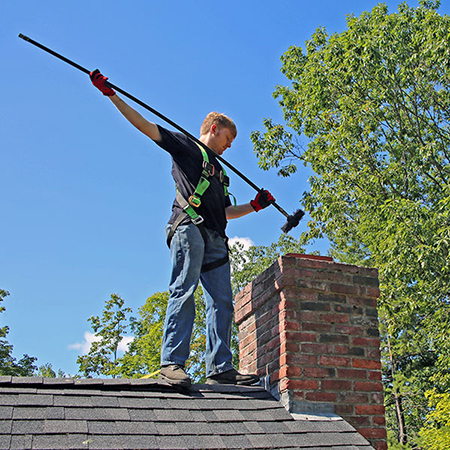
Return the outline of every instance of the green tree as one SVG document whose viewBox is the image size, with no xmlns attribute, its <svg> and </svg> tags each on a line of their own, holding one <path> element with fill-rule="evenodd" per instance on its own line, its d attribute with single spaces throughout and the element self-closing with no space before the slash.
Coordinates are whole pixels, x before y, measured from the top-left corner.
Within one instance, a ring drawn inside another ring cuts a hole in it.
<svg viewBox="0 0 450 450">
<path fill-rule="evenodd" d="M 93 374 L 111 376 L 114 378 L 120 373 L 118 352 L 120 343 L 127 332 L 128 326 L 128 315 L 132 312 L 130 308 L 124 306 L 124 301 L 118 294 L 112 294 L 109 300 L 105 304 L 105 308 L 101 317 L 97 316 L 93 316 L 88 319 L 98 340 L 93 342 L 87 355 L 79 356 L 77 362 L 80 368 L 80 372 L 86 377 L 91 377 Z"/>
<path fill-rule="evenodd" d="M 132 321 L 131 326 L 134 337 L 127 351 L 119 361 L 120 366 L 119 371 L 124 377 L 137 378 L 147 375 L 157 377 L 160 366 L 160 353 L 166 309 L 169 296 L 168 292 L 153 294 L 139 310 L 139 318 Z M 195 299 L 196 311 L 191 341 L 191 349 L 189 359 L 186 364 L 186 368 L 192 378 L 197 382 L 205 382 L 205 366 L 204 355 L 206 342 L 205 315 L 205 301 L 202 288 L 200 285 L 194 295 Z"/>
<path fill-rule="evenodd" d="M 450 450 L 450 393 L 448 392 L 441 394 L 433 390 L 426 393 L 431 410 L 427 416 L 427 420 L 424 426 L 420 431 L 421 443 L 424 449 L 431 450 Z"/>
<path fill-rule="evenodd" d="M 64 378 L 67 376 L 66 375 L 60 368 L 57 373 L 54 371 L 51 363 L 47 363 L 41 366 L 40 366 L 36 374 L 36 376 L 37 376 L 45 378 Z"/>
<path fill-rule="evenodd" d="M 148 298 L 143 306 L 138 311 L 139 317 L 131 321 L 131 332 L 134 337 L 127 350 L 120 360 L 120 372 L 122 376 L 129 378 L 138 378 L 150 374 L 156 377 L 160 366 L 160 351 L 165 314 L 168 298 L 168 292 L 154 294 Z"/>
<path fill-rule="evenodd" d="M 414 442 L 429 410 L 425 392 L 432 388 L 432 377 L 441 371 L 440 358 L 449 352 L 449 339 L 441 339 L 442 319 L 450 317 L 450 261 L 449 257 L 450 233 L 450 154 L 448 150 L 450 139 L 450 54 L 449 49 L 450 17 L 438 15 L 439 1 L 422 0 L 416 9 L 403 3 L 391 15 L 383 3 L 357 17 L 348 15 L 346 31 L 329 36 L 324 28 L 318 28 L 304 48 L 292 47 L 282 56 L 282 71 L 290 82 L 290 86 L 278 86 L 274 94 L 283 109 L 285 124 L 276 124 L 270 119 L 264 120 L 265 132 L 253 132 L 252 137 L 260 166 L 265 169 L 276 168 L 282 177 L 296 173 L 298 162 L 312 168 L 309 192 L 304 193 L 303 204 L 311 217 L 308 230 L 303 236 L 304 242 L 326 236 L 331 243 L 331 255 L 337 259 L 378 268 L 381 282 L 380 313 L 388 426 L 401 446 Z M 436 388 L 441 394 L 447 387 L 440 383 Z M 297 143 L 298 135 L 303 137 L 305 148 Z"/>
<path fill-rule="evenodd" d="M 6 338 L 9 332 L 9 326 L 4 326 L 0 328 L 0 375 L 19 376 L 32 376 L 37 367 L 33 365 L 37 359 L 26 354 L 18 361 L 13 355 L 13 346 L 8 342 Z M 10 292 L 0 289 L 0 305 L 9 294 Z M 0 307 L 0 313 L 5 312 L 5 308 L 2 304 Z"/>
</svg>

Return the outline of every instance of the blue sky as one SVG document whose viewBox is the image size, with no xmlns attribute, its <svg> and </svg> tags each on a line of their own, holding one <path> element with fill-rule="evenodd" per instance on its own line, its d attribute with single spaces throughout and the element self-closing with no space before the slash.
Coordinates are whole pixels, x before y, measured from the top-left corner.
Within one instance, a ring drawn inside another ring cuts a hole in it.
<svg viewBox="0 0 450 450">
<path fill-rule="evenodd" d="M 91 86 L 88 76 L 18 38 L 20 32 L 92 70 L 98 68 L 114 83 L 197 135 L 201 121 L 210 110 L 222 111 L 234 119 L 238 127 L 238 138 L 223 156 L 259 186 L 269 189 L 283 208 L 291 213 L 300 207 L 299 200 L 308 186 L 309 171 L 303 168 L 288 180 L 258 169 L 249 134 L 262 128 L 263 117 L 281 121 L 281 109 L 271 95 L 276 85 L 287 83 L 280 71 L 280 56 L 292 45 L 303 46 L 319 25 L 331 33 L 345 30 L 347 14 L 371 10 L 378 2 L 369 0 L 279 1 L 152 1 L 75 2 L 20 0 L 0 3 L 1 104 L 0 184 L 2 215 L 0 226 L 0 287 L 11 292 L 4 304 L 8 310 L 0 316 L 1 324 L 10 326 L 9 342 L 14 345 L 14 355 L 19 359 L 23 353 L 38 357 L 37 365 L 48 363 L 72 375 L 78 371 L 76 360 L 86 342 L 90 316 L 100 314 L 111 293 L 118 293 L 135 312 L 152 293 L 167 290 L 170 263 L 163 233 L 174 195 L 168 155 L 124 121 L 112 104 Z M 278 239 L 285 218 L 274 208 L 229 222 L 228 237 L 248 238 L 257 245 L 267 245 Z M 254 191 L 231 173 L 231 191 L 242 204 L 254 197 Z M 306 220 L 290 233 L 297 238 L 306 228 Z M 326 244 L 316 243 L 309 250 L 326 251 Z M 394 12 L 400 2 L 388 1 L 389 11 Z M 145 111 L 139 110 L 151 120 L 165 124 Z M 449 13 L 450 6 L 443 4 L 441 14 Z"/>
</svg>

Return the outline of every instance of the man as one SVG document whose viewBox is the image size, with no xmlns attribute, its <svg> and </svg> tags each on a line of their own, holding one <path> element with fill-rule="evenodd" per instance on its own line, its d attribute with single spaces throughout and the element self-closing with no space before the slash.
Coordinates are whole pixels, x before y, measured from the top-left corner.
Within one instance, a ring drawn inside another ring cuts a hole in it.
<svg viewBox="0 0 450 450">
<path fill-rule="evenodd" d="M 108 85 L 104 76 L 97 70 L 91 73 L 91 81 L 103 94 L 107 96 L 128 121 L 171 155 L 173 163 L 172 173 L 177 189 L 177 195 L 172 208 L 173 212 L 166 229 L 167 239 L 171 254 L 172 271 L 169 289 L 169 297 L 162 341 L 160 378 L 175 386 L 190 387 L 191 381 L 185 370 L 185 363 L 189 356 L 191 335 L 195 316 L 194 293 L 200 280 L 203 286 L 206 302 L 206 375 L 208 384 L 230 384 L 251 385 L 259 380 L 258 376 L 241 374 L 231 365 L 232 355 L 230 347 L 233 315 L 233 304 L 226 232 L 227 219 L 238 218 L 266 207 L 276 201 L 268 191 L 261 191 L 250 203 L 232 206 L 227 189 L 229 182 L 224 170 L 213 154 L 183 134 L 170 131 L 147 120 L 120 98 Z M 213 112 L 206 117 L 201 127 L 199 140 L 218 156 L 230 147 L 237 134 L 236 127 L 232 120 L 225 115 Z"/>
</svg>

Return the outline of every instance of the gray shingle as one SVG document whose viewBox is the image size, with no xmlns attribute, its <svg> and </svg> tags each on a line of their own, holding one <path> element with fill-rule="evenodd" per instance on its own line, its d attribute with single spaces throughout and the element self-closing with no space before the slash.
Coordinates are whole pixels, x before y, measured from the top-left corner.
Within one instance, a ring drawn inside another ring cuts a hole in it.
<svg viewBox="0 0 450 450">
<path fill-rule="evenodd" d="M 64 408 L 60 407 L 49 407 L 45 408 L 39 407 L 15 407 L 13 413 L 13 420 L 24 419 L 64 419 Z"/>
<path fill-rule="evenodd" d="M 367 441 L 342 419 L 318 416 L 311 420 L 300 415 L 292 416 L 267 392 L 260 387 L 194 385 L 191 392 L 180 392 L 153 380 L 150 384 L 143 380 L 138 383 L 127 380 L 116 381 L 106 380 L 79 382 L 40 383 L 39 379 L 21 383 L 19 378 L 9 382 L 7 377 L 1 387 L 3 404 L 0 408 L 0 448 L 79 449 L 95 448 L 120 450 L 125 449 L 223 449 L 331 450 L 371 450 Z"/>
<path fill-rule="evenodd" d="M 61 435 L 55 434 L 57 435 L 34 435 L 32 441 L 32 449 L 46 450 L 53 449 L 64 449 L 64 450 L 69 448 L 69 444 L 68 439 L 66 435 Z"/>
<path fill-rule="evenodd" d="M 20 393 L 16 403 L 22 405 L 39 406 L 53 406 L 53 396 L 45 393 L 44 394 L 38 393 L 25 393 L 21 394 Z"/>
<path fill-rule="evenodd" d="M 223 421 L 228 422 L 238 421 L 240 422 L 246 420 L 243 414 L 239 411 L 233 410 L 234 411 L 224 410 L 214 410 L 216 411 L 211 411 L 211 417 L 216 417 L 218 422 L 219 421 Z"/>
<path fill-rule="evenodd" d="M 50 420 L 46 420 L 44 425 L 44 429 L 45 433 L 51 434 L 80 433 L 87 433 L 88 431 L 87 421 L 83 420 Z"/>
<path fill-rule="evenodd" d="M 103 435 L 104 434 L 118 434 L 118 429 L 115 421 L 99 421 L 91 420 L 93 421 L 88 421 L 88 433 L 91 434 Z"/>
<path fill-rule="evenodd" d="M 269 449 L 273 448 L 272 443 L 266 435 L 260 434 L 251 434 L 247 436 L 247 437 L 250 442 L 251 448 L 260 449 Z"/>
<path fill-rule="evenodd" d="M 0 419 L 11 419 L 13 414 L 13 407 L 11 406 L 0 406 Z"/>
<path fill-rule="evenodd" d="M 122 436 L 118 435 L 90 435 L 88 438 L 89 449 L 109 450 L 113 450 L 122 449 L 124 440 Z"/>
<path fill-rule="evenodd" d="M 120 398 L 119 396 L 118 401 L 120 407 L 125 408 L 143 408 L 145 409 L 162 408 L 162 404 L 161 399 L 157 398 L 148 398 L 130 397 L 126 397 Z"/>
<path fill-rule="evenodd" d="M 189 450 L 185 438 L 181 436 L 158 436 L 157 439 L 158 444 L 160 449 L 181 450 Z"/>
<path fill-rule="evenodd" d="M 160 423 L 155 424 L 157 431 L 158 434 L 161 435 L 173 436 L 177 436 L 181 434 L 179 429 L 176 423 L 164 422 Z"/>
<path fill-rule="evenodd" d="M 119 434 L 124 435 L 155 435 L 158 431 L 155 423 L 151 422 L 141 422 L 121 421 L 116 423 L 117 429 Z"/>
<path fill-rule="evenodd" d="M 13 421 L 11 420 L 0 420 L 0 435 L 6 435 L 11 434 L 12 430 L 12 425 Z"/>
<path fill-rule="evenodd" d="M 27 450 L 31 449 L 32 443 L 32 435 L 12 435 L 7 438 L 10 442 L 9 446 L 3 445 L 3 440 L 7 436 L 0 436 L 0 448 L 4 449 L 19 450 Z"/>
<path fill-rule="evenodd" d="M 173 422 L 180 421 L 184 422 L 189 421 L 193 421 L 190 411 L 172 410 L 166 410 L 154 409 L 154 413 L 156 417 L 156 421 L 164 421 Z"/>
<path fill-rule="evenodd" d="M 130 420 L 139 422 L 140 421 L 152 422 L 156 420 L 156 417 L 154 411 L 150 410 L 138 409 L 135 410 L 131 409 L 127 409 L 128 412 Z"/>
<path fill-rule="evenodd" d="M 34 434 L 44 434 L 44 420 L 16 420 L 13 421 L 11 433 L 14 434 L 23 434 L 23 435 L 27 434 L 31 435 Z"/>
<path fill-rule="evenodd" d="M 228 436 L 223 436 L 222 439 L 224 442 L 227 449 L 248 449 L 251 445 L 250 441 L 246 436 L 242 435 L 226 435 Z"/>
<path fill-rule="evenodd" d="M 82 408 L 92 407 L 93 405 L 92 401 L 90 397 L 75 395 L 54 395 L 54 406 L 73 407 L 84 407 Z"/>
<path fill-rule="evenodd" d="M 130 418 L 128 410 L 124 408 L 99 408 L 95 407 L 89 408 L 71 408 L 67 407 L 65 410 L 65 418 L 69 420 L 103 420 L 107 421 L 114 420 L 130 420 Z"/>
<path fill-rule="evenodd" d="M 144 449 L 148 450 L 153 449 L 159 449 L 159 445 L 156 436 L 147 436 L 149 435 L 143 436 L 132 435 L 130 436 L 122 436 L 122 441 L 123 449 L 125 450 L 130 449 L 128 450 Z"/>
<path fill-rule="evenodd" d="M 6 388 L 4 392 L 0 392 L 0 405 L 5 406 L 13 406 L 17 404 L 18 399 L 19 395 L 17 394 L 11 394 Z"/>
<path fill-rule="evenodd" d="M 212 427 L 209 423 L 200 422 L 177 422 L 177 428 L 179 431 L 180 435 L 188 436 L 193 435 L 212 435 L 215 427 L 215 423 Z"/>
<path fill-rule="evenodd" d="M 223 422 L 217 422 L 212 425 L 211 428 L 214 435 L 233 435 L 235 434 L 235 430 L 233 426 L 233 423 Z"/>
</svg>

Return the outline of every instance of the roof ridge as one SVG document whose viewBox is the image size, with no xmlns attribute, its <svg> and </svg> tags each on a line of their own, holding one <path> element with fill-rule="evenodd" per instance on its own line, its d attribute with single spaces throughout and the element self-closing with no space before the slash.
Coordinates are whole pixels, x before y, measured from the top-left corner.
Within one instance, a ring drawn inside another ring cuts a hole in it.
<svg viewBox="0 0 450 450">
<path fill-rule="evenodd" d="M 174 392 L 207 392 L 230 393 L 265 392 L 270 396 L 272 395 L 259 385 L 250 386 L 195 384 L 191 385 L 189 390 L 177 388 L 164 381 L 155 379 L 121 378 L 105 379 L 107 378 L 60 378 L 30 377 L 0 376 L 0 387 L 11 385 L 17 387 L 24 386 L 44 389 L 57 387 L 63 389 L 90 389 L 88 388 L 105 390 L 112 389 L 133 390 L 137 389 L 142 390 L 169 391 Z"/>
</svg>

